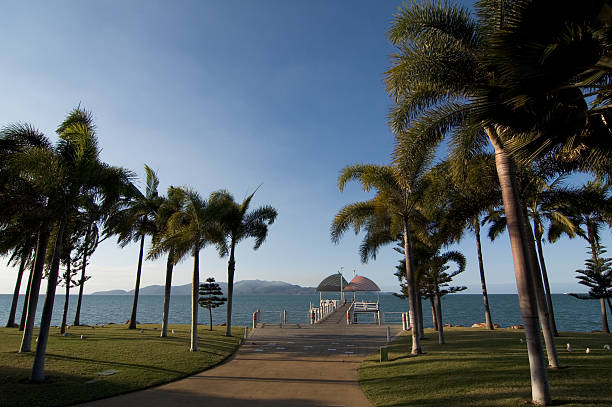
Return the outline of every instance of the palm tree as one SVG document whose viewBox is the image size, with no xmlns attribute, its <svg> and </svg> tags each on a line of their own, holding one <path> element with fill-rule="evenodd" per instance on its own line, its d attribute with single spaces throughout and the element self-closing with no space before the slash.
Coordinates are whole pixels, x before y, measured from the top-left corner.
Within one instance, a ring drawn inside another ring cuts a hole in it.
<svg viewBox="0 0 612 407">
<path fill-rule="evenodd" d="M 597 35 L 592 27 L 604 28 L 604 1 L 583 9 L 581 3 L 567 2 L 549 15 L 544 13 L 551 9 L 540 2 L 522 1 L 506 2 L 484 1 L 478 2 L 479 20 L 471 19 L 467 10 L 438 2 L 416 3 L 398 13 L 388 36 L 400 51 L 394 58 L 394 65 L 387 73 L 388 90 L 397 103 L 391 115 L 391 122 L 398 137 L 396 153 L 399 160 L 413 149 L 433 148 L 452 129 L 453 154 L 460 154 L 467 149 L 482 149 L 488 141 L 495 152 L 496 164 L 508 224 L 518 291 L 527 339 L 532 382 L 532 400 L 538 404 L 549 404 L 551 399 L 538 330 L 539 287 L 534 276 L 539 274 L 532 231 L 524 213 L 518 192 L 516 164 L 511 154 L 527 144 L 533 152 L 555 159 L 554 152 L 560 138 L 569 141 L 573 148 L 563 147 L 561 154 L 588 156 L 592 166 L 609 167 L 609 153 L 591 140 L 610 144 L 609 130 L 602 123 L 609 122 L 600 106 L 596 107 L 602 114 L 585 123 L 585 93 L 571 91 L 564 93 L 565 86 L 585 72 L 576 84 L 587 78 L 586 86 L 607 83 L 605 76 L 589 77 L 589 70 L 601 60 L 604 35 Z M 581 50 L 580 41 L 588 38 L 588 52 L 596 51 L 588 61 L 577 57 L 567 50 Z M 529 34 L 545 33 L 535 48 Z M 576 46 L 557 46 L 561 39 L 569 39 Z M 586 37 L 575 36 L 567 31 L 586 32 Z M 543 30 L 540 21 L 546 21 L 551 30 Z M 590 143 L 580 144 L 584 139 L 579 135 L 588 135 Z M 548 343 L 549 350 L 555 347 Z"/>
<path fill-rule="evenodd" d="M 197 332 L 199 289 L 199 253 L 207 244 L 216 244 L 220 250 L 223 245 L 223 232 L 221 224 L 221 220 L 227 211 L 232 200 L 230 195 L 224 191 L 213 192 L 207 202 L 195 190 L 174 187 L 171 193 L 180 204 L 180 210 L 170 216 L 167 223 L 167 229 L 162 238 L 156 241 L 150 252 L 149 256 L 153 258 L 172 250 L 175 264 L 190 254 L 193 258 L 191 317 L 191 336 L 190 351 L 197 352 Z"/>
<path fill-rule="evenodd" d="M 23 326 L 23 335 L 19 351 L 28 353 L 31 349 L 32 336 L 38 300 L 51 221 L 51 213 L 50 204 L 47 200 L 47 194 L 48 190 L 45 183 L 36 182 L 29 174 L 31 162 L 34 169 L 41 163 L 49 164 L 49 168 L 53 168 L 53 148 L 46 136 L 29 124 L 14 124 L 3 128 L 0 132 L 0 204 L 0 224 L 4 233 L 13 228 L 21 229 L 36 236 L 34 265 L 28 283 L 27 308 L 26 317 Z"/>
<path fill-rule="evenodd" d="M 110 216 L 116 205 L 116 201 L 112 203 L 107 200 L 101 201 L 100 194 L 90 193 L 82 195 L 80 204 L 82 211 L 81 215 L 85 224 L 84 230 L 81 230 L 81 236 L 75 248 L 77 252 L 77 257 L 81 258 L 80 265 L 81 271 L 79 279 L 76 282 L 79 288 L 77 303 L 73 325 L 80 326 L 80 319 L 84 285 L 90 277 L 86 275 L 86 268 L 88 264 L 88 258 L 94 253 L 100 242 L 100 229 L 102 222 Z M 103 201 L 108 207 L 102 206 Z"/>
<path fill-rule="evenodd" d="M 582 169 L 609 178 L 612 174 L 610 159 L 612 155 L 612 141 L 609 124 L 612 118 L 612 106 L 609 101 L 612 94 L 610 53 L 610 9 L 608 0 L 595 0 L 587 3 L 566 1 L 557 3 L 552 7 L 545 3 L 526 0 L 515 0 L 511 2 L 481 1 L 494 5 L 496 14 L 505 13 L 505 18 L 493 29 L 486 58 L 487 63 L 495 72 L 495 85 L 486 92 L 487 103 L 482 104 L 482 114 L 490 117 L 499 125 L 513 128 L 513 137 L 506 141 L 514 156 L 524 162 L 544 157 L 571 163 Z"/>
<path fill-rule="evenodd" d="M 357 234 L 364 226 L 369 232 L 362 247 L 362 257 L 374 248 L 373 255 L 377 246 L 395 241 L 393 237 L 402 234 L 406 264 L 406 280 L 408 287 L 412 341 L 411 353 L 415 355 L 422 353 L 416 317 L 417 307 L 417 291 L 415 281 L 415 271 L 412 244 L 412 224 L 418 211 L 425 188 L 424 174 L 428 167 L 431 155 L 415 155 L 412 159 L 403 161 L 403 165 L 385 166 L 369 164 L 360 164 L 344 167 L 338 179 L 338 186 L 341 192 L 344 190 L 346 183 L 352 180 L 360 181 L 362 190 L 368 192 L 373 189 L 377 192 L 373 199 L 348 205 L 342 208 L 334 218 L 331 228 L 332 241 L 337 243 L 346 230 L 352 225 Z"/>
<path fill-rule="evenodd" d="M 578 190 L 568 191 L 568 193 L 561 195 L 560 199 L 564 200 L 568 203 L 562 208 L 565 215 L 571 218 L 576 228 L 576 233 L 587 241 L 590 247 L 591 251 L 595 251 L 595 246 L 600 242 L 600 229 L 605 225 L 612 228 L 612 210 L 610 205 L 612 198 L 612 185 L 603 183 L 599 181 L 590 181 L 584 185 Z"/>
<path fill-rule="evenodd" d="M 168 224 L 170 217 L 181 210 L 183 195 L 179 189 L 171 186 L 168 190 L 168 194 L 167 198 L 162 198 L 162 202 L 158 210 L 155 215 L 155 222 L 156 230 L 152 237 L 152 247 L 146 259 L 154 259 L 160 256 L 164 251 L 168 253 L 167 259 L 162 322 L 160 337 L 167 337 L 167 333 L 171 290 L 172 276 L 174 264 L 174 248 L 164 244 L 163 240 L 169 235 Z"/>
<path fill-rule="evenodd" d="M 248 238 L 255 238 L 254 250 L 257 250 L 264 242 L 268 233 L 268 226 L 274 223 L 277 216 L 277 211 L 269 205 L 263 206 L 249 212 L 249 207 L 256 190 L 243 200 L 240 204 L 236 202 L 232 196 L 228 195 L 231 201 L 222 219 L 222 224 L 224 236 L 223 244 L 219 247 L 221 256 L 229 255 L 228 266 L 228 278 L 226 320 L 226 336 L 231 336 L 231 322 L 233 298 L 233 286 L 235 270 L 235 249 L 238 243 Z"/>
<path fill-rule="evenodd" d="M 535 176 L 529 178 L 525 193 L 524 193 L 528 216 L 532 219 L 534 235 L 538 254 L 539 264 L 546 294 L 547 305 L 550 316 L 551 327 L 555 336 L 559 336 L 557 331 L 548 276 L 543 251 L 542 242 L 545 229 L 545 223 L 548 223 L 548 238 L 549 242 L 555 242 L 563 233 L 571 238 L 576 237 L 576 229 L 575 225 L 570 218 L 564 215 L 562 208 L 567 204 L 561 197 L 559 184 L 564 179 L 563 175 L 558 176 L 550 182 L 541 173 L 536 172 Z"/>
<path fill-rule="evenodd" d="M 607 251 L 596 241 L 589 251 L 592 257 L 585 261 L 585 269 L 575 270 L 578 275 L 579 283 L 591 288 L 589 294 L 594 298 L 599 298 L 600 302 L 602 319 L 602 332 L 611 333 L 608 325 L 605 304 L 606 298 L 612 313 L 612 306 L 609 301 L 612 294 L 612 259 L 602 257 Z"/>
<path fill-rule="evenodd" d="M 480 233 L 480 225 L 483 214 L 492 207 L 501 205 L 501 194 L 495 168 L 495 161 L 493 156 L 489 154 L 477 154 L 472 156 L 442 162 L 431 170 L 429 176 L 432 181 L 432 185 L 438 190 L 435 195 L 439 201 L 438 205 L 441 211 L 438 215 L 437 213 L 439 234 L 448 236 L 448 240 L 454 242 L 460 241 L 466 228 L 474 234 L 476 245 L 483 300 L 486 327 L 490 330 L 494 329 L 488 297 Z"/>
<path fill-rule="evenodd" d="M 411 245 L 413 253 L 414 273 L 414 282 L 416 289 L 416 303 L 417 313 L 416 318 L 418 335 L 421 340 L 425 339 L 423 314 L 422 305 L 422 300 L 426 293 L 423 288 L 423 275 L 425 271 L 424 263 L 433 255 L 432 249 L 413 233 Z M 394 274 L 399 279 L 401 294 L 394 293 L 394 295 L 405 300 L 409 300 L 409 288 L 406 282 L 406 266 L 405 253 L 403 241 L 403 237 L 399 237 L 397 245 L 393 249 L 402 256 Z M 434 326 L 437 331 L 437 323 L 434 317 Z"/>
<path fill-rule="evenodd" d="M 31 261 L 33 247 L 36 245 L 35 236 L 26 231 L 26 234 L 22 229 L 22 225 L 17 223 L 15 228 L 3 228 L 3 232 L 0 238 L 0 255 L 6 255 L 10 253 L 7 265 L 18 266 L 17 279 L 15 285 L 13 297 L 6 326 L 9 327 L 16 327 L 15 319 L 22 279 L 25 269 Z"/>
<path fill-rule="evenodd" d="M 121 204 L 122 208 L 115 212 L 112 217 L 108 220 L 105 231 L 105 235 L 118 234 L 117 242 L 121 247 L 125 247 L 132 241 L 136 242 L 140 241 L 139 253 L 132 309 L 130 318 L 128 322 L 128 329 L 136 329 L 137 321 L 137 310 L 145 240 L 146 236 L 153 235 L 156 229 L 155 220 L 155 213 L 158 211 L 162 201 L 158 194 L 157 188 L 159 184 L 159 180 L 156 174 L 149 166 L 145 165 L 146 181 L 146 186 L 144 194 L 135 187 L 131 188 L 130 193 Z"/>
<path fill-rule="evenodd" d="M 565 189 L 560 185 L 565 178 L 564 174 L 558 175 L 557 170 L 535 166 L 524 167 L 520 175 L 520 194 L 524 201 L 526 214 L 533 221 L 533 232 L 537 249 L 538 263 L 545 289 L 548 318 L 552 332 L 555 336 L 559 336 L 557 331 L 547 271 L 543 252 L 542 241 L 548 225 L 548 239 L 550 243 L 557 240 L 564 234 L 571 238 L 575 237 L 577 229 L 572 219 L 564 213 L 567 205 Z M 490 222 L 489 236 L 492 241 L 502 233 L 506 227 L 506 219 L 502 210 L 492 210 L 483 222 Z"/>
<path fill-rule="evenodd" d="M 70 214 L 75 211 L 79 196 L 85 191 L 93 189 L 102 189 L 109 198 L 114 196 L 128 180 L 129 174 L 124 170 L 112 167 L 100 162 L 93 122 L 90 113 L 78 108 L 71 112 L 57 130 L 60 138 L 54 150 L 29 150 L 19 158 L 19 163 L 28 173 L 28 177 L 45 192 L 51 221 L 55 221 L 54 243 L 53 254 L 48 274 L 47 291 L 43 308 L 37 345 L 30 380 L 34 382 L 44 381 L 44 362 L 52 314 L 64 238 Z M 43 251 L 39 251 L 36 258 L 42 258 Z M 33 291 L 29 297 L 33 297 Z"/>
</svg>

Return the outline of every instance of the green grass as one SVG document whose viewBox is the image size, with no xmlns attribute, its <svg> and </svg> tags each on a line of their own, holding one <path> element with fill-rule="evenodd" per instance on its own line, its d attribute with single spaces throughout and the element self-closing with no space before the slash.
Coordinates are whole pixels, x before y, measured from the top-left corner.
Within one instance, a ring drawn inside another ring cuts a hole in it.
<svg viewBox="0 0 612 407">
<path fill-rule="evenodd" d="M 166 338 L 159 338 L 159 325 L 139 325 L 139 330 L 128 330 L 125 325 L 112 325 L 103 327 L 73 327 L 67 331 L 71 335 L 64 337 L 59 335 L 59 329 L 53 327 L 49 339 L 45 364 L 46 381 L 41 384 L 27 383 L 35 353 L 21 354 L 17 353 L 22 334 L 13 328 L 0 328 L 0 406 L 59 406 L 97 399 L 165 383 L 206 369 L 224 360 L 237 349 L 244 328 L 233 329 L 234 338 L 224 337 L 225 327 L 216 327 L 211 333 L 206 326 L 199 327 L 199 352 L 189 353 L 189 325 L 170 325 L 175 332 Z M 95 373 L 110 369 L 120 370 L 115 375 L 100 376 Z M 84 340 L 80 339 L 81 334 L 88 337 Z"/>
<path fill-rule="evenodd" d="M 492 332 L 474 328 L 445 328 L 446 345 L 437 344 L 437 334 L 430 330 L 426 330 L 427 339 L 421 342 L 425 354 L 417 357 L 410 357 L 410 336 L 403 336 L 390 345 L 389 362 L 378 363 L 378 355 L 369 356 L 362 364 L 359 373 L 362 389 L 375 406 L 523 406 L 529 402 L 531 395 L 529 369 L 526 346 L 520 343 L 523 331 L 499 329 Z M 612 351 L 603 350 L 603 344 L 612 344 L 612 335 L 603 333 L 576 333 L 562 332 L 556 343 L 562 368 L 548 371 L 552 397 L 556 405 L 571 406 L 612 406 Z M 565 346 L 569 341 L 575 352 L 568 353 Z M 588 345 L 592 352 L 587 355 L 584 351 Z"/>
</svg>

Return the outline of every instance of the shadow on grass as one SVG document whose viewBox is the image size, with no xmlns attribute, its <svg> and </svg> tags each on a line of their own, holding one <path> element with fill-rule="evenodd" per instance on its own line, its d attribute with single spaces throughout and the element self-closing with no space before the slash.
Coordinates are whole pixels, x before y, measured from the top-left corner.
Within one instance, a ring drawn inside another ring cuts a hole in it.
<svg viewBox="0 0 612 407">
<path fill-rule="evenodd" d="M 132 390 L 133 386 L 101 381 L 94 384 L 86 384 L 83 376 L 59 372 L 51 370 L 46 372 L 46 377 L 44 383 L 30 383 L 28 380 L 31 370 L 26 368 L 15 368 L 3 366 L 2 371 L 3 376 L 1 381 L 2 389 L 0 396 L 0 406 L 26 407 L 35 406 L 47 406 L 51 407 L 69 405 L 102 397 L 107 394 L 114 394 Z"/>
<path fill-rule="evenodd" d="M 139 364 L 135 363 L 129 363 L 105 360 L 83 358 L 56 354 L 48 353 L 47 358 L 51 359 L 72 361 L 83 362 L 91 362 L 103 365 L 107 365 L 115 367 L 120 366 L 135 368 L 145 369 L 145 370 L 162 372 L 183 375 L 187 374 L 191 372 L 191 370 L 187 371 L 175 370 L 158 367 L 150 365 Z"/>
</svg>

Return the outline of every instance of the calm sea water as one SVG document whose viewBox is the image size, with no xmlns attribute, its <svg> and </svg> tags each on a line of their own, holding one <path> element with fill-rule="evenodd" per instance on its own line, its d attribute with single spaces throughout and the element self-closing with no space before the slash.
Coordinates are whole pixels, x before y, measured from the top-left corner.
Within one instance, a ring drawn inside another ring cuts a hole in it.
<svg viewBox="0 0 612 407">
<path fill-rule="evenodd" d="M 287 310 L 289 323 L 306 323 L 309 302 L 318 303 L 319 295 L 243 295 L 234 297 L 233 316 L 233 325 L 246 325 L 251 324 L 252 314 L 257 308 L 263 312 L 265 322 L 278 323 L 281 309 Z M 553 294 L 553 302 L 558 330 L 566 331 L 587 331 L 601 329 L 601 316 L 598 300 L 580 300 L 563 294 Z M 88 324 L 123 323 L 128 319 L 131 312 L 132 296 L 84 295 L 80 323 Z M 482 298 L 480 295 L 463 294 L 443 296 L 443 317 L 445 323 L 469 326 L 474 323 L 484 321 Z M 522 324 L 517 296 L 510 294 L 490 294 L 490 303 L 493 321 L 503 327 Z M 163 304 L 163 296 L 154 296 L 140 295 L 137 320 L 142 323 L 160 323 Z M 408 302 L 391 295 L 380 295 L 380 303 L 386 323 L 400 323 L 400 315 L 392 312 L 408 312 Z M 169 323 L 185 324 L 190 322 L 190 296 L 172 296 Z M 12 295 L 0 295 L 0 324 L 4 325 L 8 317 Z M 52 325 L 60 325 L 65 296 L 56 295 Z M 213 323 L 218 324 L 225 321 L 225 305 L 213 310 Z M 432 327 L 432 319 L 428 301 L 423 301 L 425 327 Z M 70 296 L 68 323 L 72 323 L 74 317 L 77 296 Z M 200 308 L 199 321 L 205 324 L 209 322 L 208 310 Z M 39 322 L 44 296 L 40 296 L 36 325 Z M 357 299 L 376 300 L 376 295 L 358 295 Z M 19 320 L 23 297 L 21 295 L 17 318 Z M 359 322 L 372 322 L 365 315 Z"/>
</svg>

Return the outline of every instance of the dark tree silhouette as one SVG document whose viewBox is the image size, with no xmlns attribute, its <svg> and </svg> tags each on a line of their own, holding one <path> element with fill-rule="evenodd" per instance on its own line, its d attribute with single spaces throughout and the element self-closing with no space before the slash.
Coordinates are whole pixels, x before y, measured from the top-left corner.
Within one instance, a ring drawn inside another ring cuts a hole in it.
<svg viewBox="0 0 612 407">
<path fill-rule="evenodd" d="M 210 325 L 209 330 L 213 331 L 212 330 L 212 309 L 220 306 L 224 304 L 227 300 L 227 298 L 222 296 L 223 293 L 218 283 L 216 283 L 214 278 L 208 277 L 205 283 L 200 284 L 199 291 L 199 299 L 198 301 L 200 306 L 209 310 L 210 321 Z"/>
<path fill-rule="evenodd" d="M 585 261 L 585 269 L 575 270 L 579 275 L 576 277 L 580 283 L 590 288 L 589 294 L 594 298 L 600 299 L 602 319 L 602 331 L 610 333 L 606 314 L 605 301 L 607 300 L 612 312 L 612 307 L 609 302 L 612 295 L 610 291 L 612 288 L 612 259 L 603 257 L 606 252 L 603 247 L 596 242 L 590 251 L 591 257 Z"/>
</svg>

